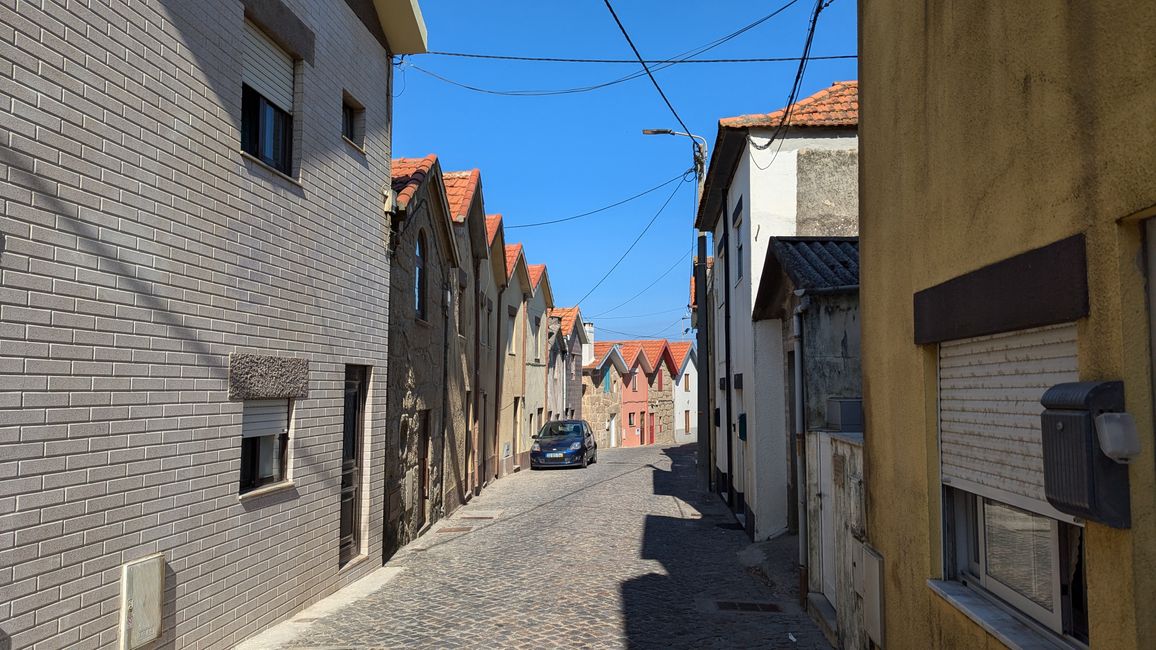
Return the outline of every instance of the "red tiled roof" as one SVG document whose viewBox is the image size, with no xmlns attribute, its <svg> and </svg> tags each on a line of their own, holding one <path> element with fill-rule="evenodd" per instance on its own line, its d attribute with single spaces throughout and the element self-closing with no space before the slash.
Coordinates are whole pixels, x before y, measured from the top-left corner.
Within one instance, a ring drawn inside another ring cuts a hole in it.
<svg viewBox="0 0 1156 650">
<path fill-rule="evenodd" d="M 465 221 L 480 180 L 480 172 L 477 168 L 467 171 L 457 171 L 444 173 L 443 178 L 452 219 L 457 223 L 461 223 Z"/>
<path fill-rule="evenodd" d="M 550 310 L 549 315 L 553 317 L 558 317 L 561 321 L 561 331 L 564 336 L 570 336 L 573 331 L 575 323 L 579 321 L 579 308 L 577 306 L 569 308 L 555 308 Z"/>
<path fill-rule="evenodd" d="M 546 270 L 546 264 L 535 264 L 533 265 L 527 265 L 532 287 L 536 289 L 540 281 Z"/>
<path fill-rule="evenodd" d="M 664 338 L 657 340 L 650 340 L 640 341 L 643 351 L 653 368 L 657 368 L 663 360 L 663 355 L 670 355 L 667 342 Z"/>
<path fill-rule="evenodd" d="M 669 343 L 669 348 L 676 365 L 676 370 L 681 367 L 692 347 L 692 343 L 689 341 L 673 341 Z"/>
<path fill-rule="evenodd" d="M 858 89 L 857 80 L 834 83 L 829 87 L 790 106 L 789 127 L 857 127 L 859 114 Z M 735 128 L 758 127 L 778 127 L 787 113 L 787 109 L 781 109 L 772 113 L 746 115 L 721 119 L 719 123 L 721 127 Z"/>
<path fill-rule="evenodd" d="M 522 253 L 522 244 L 518 243 L 514 244 L 506 245 L 505 249 L 506 265 L 508 277 L 512 276 L 516 268 L 516 263 L 518 258 Z"/>
<path fill-rule="evenodd" d="M 487 237 L 487 245 L 492 246 L 496 235 L 501 225 L 502 217 L 500 214 L 494 214 L 485 216 L 485 225 Z"/>
<path fill-rule="evenodd" d="M 597 368 L 604 360 L 617 343 L 600 341 L 594 343 L 593 361 L 589 364 L 588 364 L 583 367 L 590 369 Z"/>
<path fill-rule="evenodd" d="M 396 195 L 396 207 L 403 210 L 412 198 L 421 184 L 429 174 L 437 160 L 436 154 L 431 154 L 421 158 L 397 158 L 392 160 L 391 167 L 392 182 L 391 186 Z"/>
</svg>

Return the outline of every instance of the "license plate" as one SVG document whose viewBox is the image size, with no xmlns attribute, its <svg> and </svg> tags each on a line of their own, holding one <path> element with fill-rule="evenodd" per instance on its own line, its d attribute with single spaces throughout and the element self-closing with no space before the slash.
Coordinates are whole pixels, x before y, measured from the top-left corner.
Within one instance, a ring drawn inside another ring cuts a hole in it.
<svg viewBox="0 0 1156 650">
<path fill-rule="evenodd" d="M 556 452 L 552 453 L 547 453 L 546 456 L 548 458 L 561 458 L 565 455 L 564 454 L 560 452 Z"/>
</svg>

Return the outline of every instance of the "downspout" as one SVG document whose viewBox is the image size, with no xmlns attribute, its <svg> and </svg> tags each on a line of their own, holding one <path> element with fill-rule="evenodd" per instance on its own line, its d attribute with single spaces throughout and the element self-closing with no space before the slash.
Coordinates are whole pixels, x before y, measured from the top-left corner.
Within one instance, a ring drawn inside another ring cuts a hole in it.
<svg viewBox="0 0 1156 650">
<path fill-rule="evenodd" d="M 727 482 L 727 503 L 732 512 L 735 510 L 734 476 L 735 472 L 733 445 L 733 398 L 732 381 L 733 375 L 731 341 L 731 310 L 733 306 L 731 297 L 730 248 L 732 244 L 729 238 L 729 219 L 725 211 L 721 216 L 723 223 L 723 238 L 727 248 L 723 265 L 724 297 L 725 306 L 724 313 L 724 367 L 726 384 L 725 401 L 727 417 L 726 422 Z"/>
<path fill-rule="evenodd" d="M 804 368 L 803 359 L 803 329 L 802 316 L 809 305 L 809 299 L 800 292 L 801 302 L 794 308 L 792 323 L 792 336 L 794 356 L 794 427 L 795 440 L 792 449 L 795 456 L 799 557 L 800 603 L 806 606 L 809 589 L 808 564 L 808 542 L 806 472 L 806 432 Z"/>
<path fill-rule="evenodd" d="M 450 282 L 444 282 L 442 298 L 443 324 L 442 390 L 442 427 L 443 431 L 438 476 L 441 483 L 439 487 L 438 511 L 439 519 L 445 515 L 445 489 L 447 482 L 444 475 L 447 442 L 448 444 L 451 418 L 449 412 L 449 347 L 450 337 L 454 335 L 450 330 L 450 297 L 452 290 Z"/>
<path fill-rule="evenodd" d="M 697 345 L 698 387 L 698 403 L 697 468 L 700 487 L 706 491 L 710 490 L 712 478 L 713 454 L 711 453 L 714 440 L 711 429 L 710 392 L 712 388 L 711 375 L 707 369 L 713 362 L 713 351 L 709 350 L 709 312 L 703 308 L 707 305 L 706 294 L 706 234 L 700 231 L 697 237 L 698 262 L 695 269 Z"/>
</svg>

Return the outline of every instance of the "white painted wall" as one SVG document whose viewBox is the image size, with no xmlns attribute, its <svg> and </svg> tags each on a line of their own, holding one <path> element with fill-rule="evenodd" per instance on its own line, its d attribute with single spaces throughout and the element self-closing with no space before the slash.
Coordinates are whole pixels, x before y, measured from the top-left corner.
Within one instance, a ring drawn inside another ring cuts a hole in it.
<svg viewBox="0 0 1156 650">
<path fill-rule="evenodd" d="M 685 444 L 697 441 L 698 398 L 697 400 L 698 380 L 696 362 L 694 355 L 688 355 L 686 362 L 675 379 L 674 392 L 674 440 L 676 444 Z M 690 411 L 690 429 L 685 428 L 685 412 Z"/>
</svg>

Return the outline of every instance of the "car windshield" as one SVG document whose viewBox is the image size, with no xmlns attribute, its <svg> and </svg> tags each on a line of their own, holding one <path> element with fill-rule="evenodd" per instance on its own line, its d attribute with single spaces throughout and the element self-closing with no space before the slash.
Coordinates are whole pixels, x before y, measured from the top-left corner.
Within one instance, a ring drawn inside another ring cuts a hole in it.
<svg viewBox="0 0 1156 650">
<path fill-rule="evenodd" d="M 559 438 L 582 437 L 582 425 L 577 422 L 550 422 L 542 427 L 538 434 L 538 438 Z"/>
</svg>

